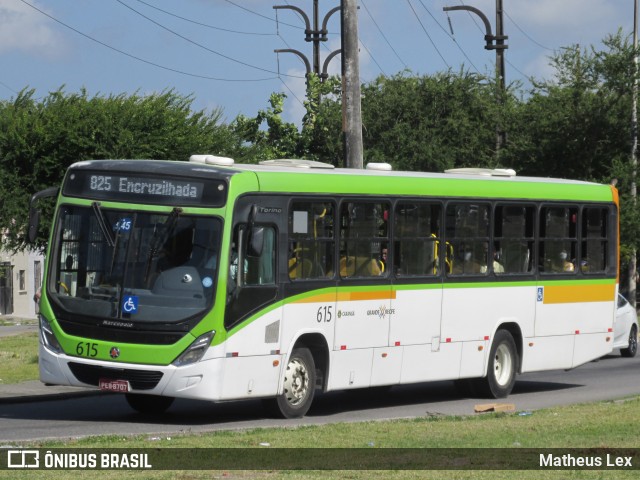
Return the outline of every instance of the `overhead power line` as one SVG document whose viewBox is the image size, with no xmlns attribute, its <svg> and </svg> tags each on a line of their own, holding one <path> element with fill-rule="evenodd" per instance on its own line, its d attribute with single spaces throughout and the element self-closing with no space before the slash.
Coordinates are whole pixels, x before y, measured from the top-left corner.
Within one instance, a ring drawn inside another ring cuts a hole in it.
<svg viewBox="0 0 640 480">
<path fill-rule="evenodd" d="M 208 52 L 235 63 L 257 70 L 277 75 L 278 72 L 254 65 L 248 63 L 237 59 L 210 48 L 183 35 L 171 29 L 147 16 L 132 7 L 121 0 L 115 0 L 120 4 L 159 27 L 188 42 Z"/>
<path fill-rule="evenodd" d="M 480 26 L 476 18 L 476 16 L 472 15 L 470 11 L 467 10 L 466 12 L 476 26 L 483 35 L 486 33 L 484 29 Z M 463 0 L 459 0 L 459 3 L 464 6 L 466 6 Z"/>
<path fill-rule="evenodd" d="M 524 31 L 507 12 L 507 11 L 503 9 L 503 11 L 507 17 L 522 34 L 526 37 L 532 42 L 540 47 L 549 51 L 554 51 L 554 50 L 541 44 Z"/>
<path fill-rule="evenodd" d="M 4 82 L 0 81 L 0 85 L 4 87 L 12 92 L 17 95 L 19 92 L 16 91 L 6 84 Z"/>
<path fill-rule="evenodd" d="M 448 68 L 452 68 L 450 66 L 438 48 L 429 34 L 426 28 L 418 15 L 411 2 L 411 0 L 407 0 L 407 2 L 417 20 L 418 20 L 422 29 L 439 56 Z"/>
<path fill-rule="evenodd" d="M 273 18 L 260 13 L 243 6 L 233 1 L 229 0 L 223 0 L 230 4 L 249 13 L 273 22 L 277 22 L 277 20 Z M 298 29 L 304 30 L 304 27 L 283 22 L 279 22 L 283 25 Z"/>
<path fill-rule="evenodd" d="M 430 16 L 445 34 L 452 40 L 463 55 L 478 74 L 480 74 L 478 69 L 474 64 L 463 48 L 459 44 L 452 33 L 449 33 L 440 23 L 432 13 L 428 7 L 424 4 L 423 0 L 419 0 L 420 3 Z M 452 25 L 449 18 L 449 26 L 451 30 L 453 30 Z"/>
<path fill-rule="evenodd" d="M 361 40 L 359 40 L 359 44 L 364 48 L 372 60 L 380 70 L 384 76 L 388 76 L 382 67 L 373 55 L 371 51 L 367 47 Z"/>
<path fill-rule="evenodd" d="M 523 77 L 529 79 L 531 76 L 524 73 L 511 62 L 507 59 L 505 59 L 506 63 Z"/>
<path fill-rule="evenodd" d="M 229 82 L 258 82 L 276 80 L 278 77 L 273 77 L 257 79 L 235 79 L 215 77 L 194 73 L 192 73 L 169 67 L 147 60 L 117 48 L 99 40 L 79 30 L 43 11 L 25 0 L 20 1 L 53 21 L 78 34 L 100 45 L 127 57 L 151 66 L 183 75 L 207 80 Z"/>
<path fill-rule="evenodd" d="M 402 63 L 405 68 L 408 68 L 408 66 L 404 60 L 400 56 L 387 37 L 384 32 L 380 27 L 370 11 L 367 6 L 364 0 L 361 0 L 361 4 L 366 12 L 373 22 L 375 26 L 379 32 L 398 60 Z"/>
<path fill-rule="evenodd" d="M 196 21 L 176 14 L 160 8 L 142 0 L 135 0 L 151 8 L 161 12 L 165 14 L 179 19 L 193 24 L 207 28 L 230 33 L 246 35 L 257 36 L 274 36 L 274 33 L 268 33 L 254 32 L 240 31 L 216 26 Z"/>
</svg>

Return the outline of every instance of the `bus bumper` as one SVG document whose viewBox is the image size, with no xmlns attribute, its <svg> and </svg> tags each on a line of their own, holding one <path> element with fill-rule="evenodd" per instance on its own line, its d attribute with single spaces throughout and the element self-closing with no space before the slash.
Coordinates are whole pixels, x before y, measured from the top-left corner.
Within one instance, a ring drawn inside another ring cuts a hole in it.
<svg viewBox="0 0 640 480">
<path fill-rule="evenodd" d="M 101 378 L 109 380 L 126 380 L 132 378 L 152 376 L 159 379 L 152 388 L 135 388 L 135 380 L 130 382 L 131 386 L 130 392 L 135 393 L 205 400 L 214 402 L 241 399 L 275 396 L 278 391 L 283 354 L 234 358 L 218 357 L 209 357 L 190 365 L 178 367 L 171 365 L 166 366 L 119 363 L 87 359 L 54 353 L 40 344 L 39 354 L 40 370 L 40 380 L 44 383 L 56 385 L 66 385 L 97 389 Z"/>
</svg>

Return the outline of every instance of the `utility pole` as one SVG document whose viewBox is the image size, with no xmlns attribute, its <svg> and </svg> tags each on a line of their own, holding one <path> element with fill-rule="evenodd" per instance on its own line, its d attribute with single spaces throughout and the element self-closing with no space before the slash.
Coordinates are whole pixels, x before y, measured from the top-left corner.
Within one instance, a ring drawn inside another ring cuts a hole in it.
<svg viewBox="0 0 640 480">
<path fill-rule="evenodd" d="M 631 163 L 632 167 L 632 177 L 630 186 L 632 202 L 632 208 L 635 210 L 637 202 L 637 190 L 636 179 L 638 160 L 637 156 L 638 146 L 638 119 L 637 115 L 638 99 L 638 56 L 637 52 L 638 46 L 638 0 L 634 0 L 634 25 L 633 38 L 634 58 L 632 104 L 632 119 L 631 123 L 632 137 Z M 637 253 L 635 248 L 633 248 L 631 254 L 628 271 L 629 275 L 629 301 L 634 308 L 636 308 L 636 287 L 637 265 Z"/>
<path fill-rule="evenodd" d="M 307 78 L 313 73 L 317 74 L 323 82 L 328 78 L 327 70 L 329 62 L 338 54 L 342 54 L 342 88 L 343 130 L 345 154 L 345 167 L 350 168 L 363 168 L 363 148 L 361 102 L 361 91 L 359 67 L 359 48 L 357 10 L 357 0 L 341 0 L 341 6 L 335 8 L 328 12 L 323 21 L 322 28 L 319 28 L 319 11 L 318 0 L 314 0 L 313 7 L 313 25 L 307 14 L 298 7 L 289 5 L 272 7 L 277 10 L 286 9 L 295 11 L 305 20 L 305 40 L 313 43 L 313 65 L 303 53 L 294 49 L 276 49 L 275 53 L 292 53 L 296 55 L 305 63 Z M 341 11 L 341 35 L 342 49 L 332 52 L 326 59 L 320 72 L 320 42 L 327 41 L 327 23 L 330 17 L 337 11 Z"/>
<path fill-rule="evenodd" d="M 447 11 L 463 10 L 471 12 L 479 16 L 484 24 L 486 33 L 484 38 L 486 43 L 484 49 L 496 51 L 496 76 L 497 90 L 496 94 L 500 105 L 504 105 L 506 94 L 505 65 L 504 52 L 509 47 L 505 42 L 509 37 L 504 35 L 503 8 L 503 4 L 502 0 L 496 0 L 496 35 L 493 35 L 490 22 L 483 12 L 474 7 L 464 5 L 460 6 L 444 7 L 442 10 Z M 496 154 L 499 155 L 500 150 L 506 142 L 506 134 L 500 122 L 496 127 Z"/>
<path fill-rule="evenodd" d="M 342 9 L 341 22 L 342 48 L 342 74 L 343 96 L 342 102 L 343 112 L 343 127 L 345 150 L 345 167 L 363 169 L 363 149 L 360 76 L 359 67 L 359 52 L 357 6 L 357 0 L 341 0 Z"/>
</svg>

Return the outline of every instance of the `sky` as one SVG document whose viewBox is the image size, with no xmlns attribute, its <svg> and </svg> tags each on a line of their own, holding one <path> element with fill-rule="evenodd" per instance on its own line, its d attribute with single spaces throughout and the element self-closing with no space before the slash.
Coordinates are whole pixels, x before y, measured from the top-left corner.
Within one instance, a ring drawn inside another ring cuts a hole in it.
<svg viewBox="0 0 640 480">
<path fill-rule="evenodd" d="M 76 93 L 85 88 L 89 95 L 132 94 L 146 95 L 169 90 L 192 97 L 194 111 L 222 109 L 224 121 L 230 122 L 239 114 L 251 117 L 267 107 L 270 93 L 283 92 L 287 95 L 284 118 L 299 125 L 303 112 L 305 64 L 292 53 L 273 53 L 278 49 L 296 49 L 312 60 L 312 44 L 304 41 L 304 20 L 292 9 L 274 10 L 273 6 L 296 6 L 312 17 L 314 0 L 0 0 L 0 100 L 11 100 L 25 87 L 35 89 L 37 99 L 63 87 L 66 93 Z M 358 18 L 361 82 L 370 82 L 381 75 L 393 75 L 405 70 L 422 75 L 463 68 L 472 72 L 491 75 L 495 66 L 495 51 L 484 50 L 484 28 L 478 16 L 465 11 L 444 12 L 442 7 L 460 5 L 476 7 L 489 18 L 494 34 L 496 0 L 359 0 Z M 553 78 L 547 57 L 574 44 L 600 47 L 604 38 L 619 31 L 632 36 L 634 0 L 503 0 L 506 41 L 506 83 L 519 82 L 526 88 L 530 78 Z M 321 45 L 321 63 L 333 51 L 340 48 L 340 21 L 338 12 L 328 19 L 328 40 Z M 336 0 L 319 0 L 320 19 L 340 3 Z M 329 62 L 329 74 L 340 73 L 340 56 Z"/>
</svg>

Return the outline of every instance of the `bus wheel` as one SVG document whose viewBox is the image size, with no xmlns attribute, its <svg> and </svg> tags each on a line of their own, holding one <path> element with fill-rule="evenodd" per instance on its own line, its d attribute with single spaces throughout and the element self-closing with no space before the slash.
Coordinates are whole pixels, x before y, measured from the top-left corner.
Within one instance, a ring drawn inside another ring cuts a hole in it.
<svg viewBox="0 0 640 480">
<path fill-rule="evenodd" d="M 140 413 L 147 414 L 160 414 L 166 411 L 170 407 L 174 400 L 174 397 L 169 397 L 153 395 L 135 394 L 129 393 L 124 395 L 128 403 L 132 408 Z"/>
<path fill-rule="evenodd" d="M 638 344 L 638 334 L 637 329 L 634 324 L 630 330 L 629 343 L 628 347 L 620 350 L 622 356 L 629 358 L 635 357 L 637 352 Z"/>
<path fill-rule="evenodd" d="M 512 336 L 507 330 L 499 330 L 496 334 L 490 352 L 488 364 L 487 376 L 479 380 L 476 385 L 480 393 L 491 398 L 503 398 L 508 396 L 511 392 L 515 384 L 517 367 L 518 367 L 518 356 L 516 346 Z"/>
<path fill-rule="evenodd" d="M 292 353 L 287 364 L 284 379 L 283 393 L 272 399 L 265 400 L 265 406 L 274 414 L 283 418 L 299 418 L 304 416 L 310 408 L 315 393 L 316 375 L 313 357 L 307 348 L 295 348 Z"/>
</svg>

